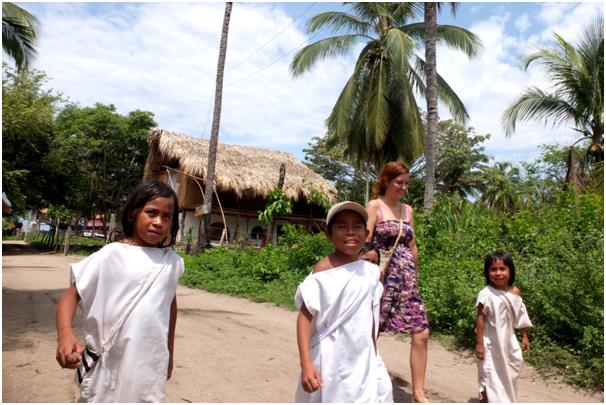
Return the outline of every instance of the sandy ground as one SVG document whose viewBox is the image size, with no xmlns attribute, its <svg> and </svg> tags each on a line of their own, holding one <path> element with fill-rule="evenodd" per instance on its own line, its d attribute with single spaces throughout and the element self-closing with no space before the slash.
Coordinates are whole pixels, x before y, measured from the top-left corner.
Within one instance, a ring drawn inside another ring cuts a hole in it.
<svg viewBox="0 0 606 405">
<path fill-rule="evenodd" d="M 214 294 L 178 286 L 179 311 L 175 347 L 175 369 L 167 390 L 169 402 L 292 402 L 299 370 L 295 330 L 296 313 L 268 304 L 254 303 L 230 296 Z M 74 371 L 61 369 L 55 361 L 56 337 L 54 322 L 55 306 L 63 290 L 68 284 L 68 264 L 82 257 L 36 253 L 20 242 L 3 242 L 2 275 L 2 330 L 3 334 L 2 381 L 2 402 L 73 402 L 76 397 L 76 387 L 73 381 Z M 438 342 L 430 339 L 426 385 L 428 396 L 435 402 L 476 402 L 476 369 L 474 360 L 448 351 Z M 529 365 L 525 365 L 518 387 L 521 402 L 603 402 L 603 393 L 594 394 L 576 390 L 560 382 L 544 382 Z M 379 349 L 392 377 L 395 402 L 411 402 L 410 372 L 408 364 L 409 343 L 382 336 L 379 340 Z M 75 324 L 77 332 L 81 334 L 79 316 Z"/>
</svg>

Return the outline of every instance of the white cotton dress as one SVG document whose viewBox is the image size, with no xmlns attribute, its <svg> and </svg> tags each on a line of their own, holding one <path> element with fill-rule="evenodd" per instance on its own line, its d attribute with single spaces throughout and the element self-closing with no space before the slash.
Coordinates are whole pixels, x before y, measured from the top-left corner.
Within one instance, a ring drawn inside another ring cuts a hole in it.
<svg viewBox="0 0 606 405">
<path fill-rule="evenodd" d="M 478 383 L 480 395 L 485 390 L 489 402 L 517 402 L 516 390 L 517 382 L 523 362 L 522 350 L 515 334 L 515 329 L 519 329 L 532 327 L 532 325 L 521 297 L 512 293 L 486 286 L 478 295 L 476 305 L 483 304 L 483 312 L 485 316 L 483 340 L 485 348 L 485 358 L 478 361 Z"/>
<path fill-rule="evenodd" d="M 320 373 L 324 386 L 311 394 L 303 390 L 299 376 L 294 402 L 304 403 L 315 402 L 393 402 L 391 382 L 383 361 L 375 350 L 373 339 L 373 332 L 376 339 L 378 328 L 379 304 L 383 289 L 382 285 L 379 281 L 379 267 L 366 261 L 356 261 L 333 269 L 311 274 L 299 285 L 295 297 L 295 303 L 300 309 L 303 302 L 313 317 L 312 321 L 311 354 L 313 364 Z"/>
<path fill-rule="evenodd" d="M 80 303 L 84 316 L 84 333 L 91 336 L 98 349 L 105 342 L 112 326 L 128 306 L 151 273 L 165 262 L 166 264 L 151 287 L 138 303 L 124 323 L 112 347 L 85 378 L 82 384 L 80 401 L 93 402 L 164 402 L 169 355 L 167 344 L 171 303 L 176 293 L 177 284 L 184 271 L 183 260 L 170 249 L 134 246 L 116 242 L 104 247 L 97 252 L 70 267 L 71 282 L 75 284 L 81 299 Z"/>
</svg>

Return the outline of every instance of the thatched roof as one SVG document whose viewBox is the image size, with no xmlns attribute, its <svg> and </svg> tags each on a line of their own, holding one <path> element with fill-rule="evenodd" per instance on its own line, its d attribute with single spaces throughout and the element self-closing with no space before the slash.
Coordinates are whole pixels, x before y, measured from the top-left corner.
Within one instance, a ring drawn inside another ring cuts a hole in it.
<svg viewBox="0 0 606 405">
<path fill-rule="evenodd" d="M 299 161 L 290 153 L 247 146 L 218 143 L 215 171 L 215 186 L 218 190 L 234 192 L 237 196 L 258 196 L 263 197 L 277 186 L 281 162 L 285 164 L 286 173 L 283 191 L 288 198 L 297 201 L 301 198 L 308 200 L 312 189 L 317 190 L 332 203 L 335 199 L 337 192 L 331 183 Z M 205 179 L 206 175 L 209 140 L 192 138 L 186 135 L 156 128 L 150 130 L 148 134 L 149 155 L 145 168 L 145 179 L 152 177 L 152 172 L 168 162 L 178 160 L 180 169 L 190 175 Z"/>
</svg>

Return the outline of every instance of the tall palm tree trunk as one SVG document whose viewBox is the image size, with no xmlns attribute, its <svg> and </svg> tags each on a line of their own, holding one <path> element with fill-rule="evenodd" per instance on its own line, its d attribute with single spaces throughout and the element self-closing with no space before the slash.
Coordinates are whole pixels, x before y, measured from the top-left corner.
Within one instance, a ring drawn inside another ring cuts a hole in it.
<svg viewBox="0 0 606 405">
<path fill-rule="evenodd" d="M 433 206 L 433 200 L 435 185 L 435 140 L 437 131 L 438 117 L 436 58 L 437 14 L 437 3 L 433 2 L 425 2 L 424 6 L 425 30 L 425 54 L 426 64 L 425 68 L 426 78 L 426 92 L 427 112 L 428 116 L 427 121 L 428 124 L 425 148 L 426 162 L 426 177 L 425 182 L 424 205 L 424 210 L 431 210 Z"/>
<path fill-rule="evenodd" d="M 210 229 L 213 191 L 214 187 L 214 176 L 215 172 L 217 148 L 221 113 L 223 80 L 227 46 L 228 32 L 231 13 L 233 2 L 226 2 L 219 52 L 216 82 L 216 86 L 214 108 L 208 157 L 208 165 L 206 175 L 206 181 L 204 201 L 206 212 L 201 218 L 198 232 L 197 253 L 204 247 L 211 247 Z"/>
</svg>

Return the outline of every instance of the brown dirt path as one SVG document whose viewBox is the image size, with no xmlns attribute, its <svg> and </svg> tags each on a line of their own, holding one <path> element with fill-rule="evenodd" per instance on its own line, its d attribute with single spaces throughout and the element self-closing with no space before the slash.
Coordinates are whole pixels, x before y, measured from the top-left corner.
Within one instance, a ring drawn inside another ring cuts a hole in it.
<svg viewBox="0 0 606 405">
<path fill-rule="evenodd" d="M 229 296 L 215 294 L 179 286 L 178 291 L 179 314 L 175 346 L 175 369 L 167 391 L 169 402 L 292 402 L 299 369 L 295 330 L 296 313 L 268 304 L 255 303 Z M 82 257 L 34 253 L 18 242 L 3 242 L 2 319 L 3 344 L 2 373 L 2 402 L 72 402 L 76 397 L 76 388 L 73 382 L 73 371 L 61 369 L 55 361 L 56 337 L 54 322 L 55 304 L 68 283 L 68 264 Z M 429 360 L 426 385 L 429 397 L 435 402 L 475 402 L 476 369 L 474 360 L 448 351 L 438 342 L 430 339 Z M 603 402 L 603 395 L 579 391 L 559 382 L 545 383 L 530 366 L 525 365 L 518 387 L 520 400 L 524 402 Z M 390 337 L 380 337 L 378 346 L 394 382 L 394 397 L 397 402 L 410 402 L 409 344 Z M 75 326 L 80 324 L 78 316 Z"/>
</svg>

